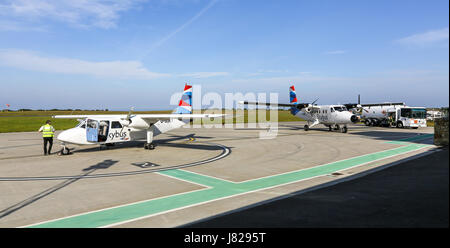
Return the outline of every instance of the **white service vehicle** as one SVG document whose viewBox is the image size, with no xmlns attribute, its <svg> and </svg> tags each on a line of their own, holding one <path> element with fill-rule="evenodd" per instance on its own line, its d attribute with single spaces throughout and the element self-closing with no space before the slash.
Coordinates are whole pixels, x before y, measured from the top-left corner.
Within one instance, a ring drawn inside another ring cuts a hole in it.
<svg viewBox="0 0 450 248">
<path fill-rule="evenodd" d="M 386 126 L 402 128 L 405 127 L 418 128 L 427 126 L 426 117 L 427 110 L 423 107 L 411 107 L 407 106 L 403 103 L 383 103 L 379 104 L 360 104 L 358 109 L 360 113 L 360 118 L 364 122 L 366 126 Z"/>
<path fill-rule="evenodd" d="M 442 118 L 443 114 L 441 111 L 432 110 L 428 110 L 427 113 L 427 118 L 425 119 L 430 120 L 431 120 L 431 121 L 437 118 Z"/>
</svg>

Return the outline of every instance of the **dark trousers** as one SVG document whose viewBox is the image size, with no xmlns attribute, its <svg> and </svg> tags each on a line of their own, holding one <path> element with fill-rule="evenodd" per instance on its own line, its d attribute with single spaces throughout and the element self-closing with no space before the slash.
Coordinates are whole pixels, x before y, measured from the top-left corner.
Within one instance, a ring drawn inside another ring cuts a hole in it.
<svg viewBox="0 0 450 248">
<path fill-rule="evenodd" d="M 50 154 L 51 152 L 52 147 L 53 143 L 53 137 L 45 137 L 43 138 L 44 142 L 44 154 Z M 49 143 L 48 152 L 47 151 L 47 143 Z"/>
</svg>

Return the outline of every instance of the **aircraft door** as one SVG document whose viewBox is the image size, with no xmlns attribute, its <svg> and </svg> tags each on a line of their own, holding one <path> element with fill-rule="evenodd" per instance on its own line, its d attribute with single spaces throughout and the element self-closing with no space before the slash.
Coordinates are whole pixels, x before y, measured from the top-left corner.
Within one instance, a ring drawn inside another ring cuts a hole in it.
<svg viewBox="0 0 450 248">
<path fill-rule="evenodd" d="M 101 142 L 106 142 L 107 140 L 108 135 L 109 131 L 109 125 L 110 121 L 102 120 L 101 122 L 100 120 L 99 126 L 98 141 Z"/>
<path fill-rule="evenodd" d="M 88 142 L 98 142 L 98 136 L 99 126 L 99 122 L 95 120 L 89 119 L 88 119 L 86 123 L 86 137 Z"/>
<path fill-rule="evenodd" d="M 333 107 L 330 107 L 329 112 L 329 120 L 331 123 L 335 123 L 337 119 L 337 113 Z"/>
</svg>

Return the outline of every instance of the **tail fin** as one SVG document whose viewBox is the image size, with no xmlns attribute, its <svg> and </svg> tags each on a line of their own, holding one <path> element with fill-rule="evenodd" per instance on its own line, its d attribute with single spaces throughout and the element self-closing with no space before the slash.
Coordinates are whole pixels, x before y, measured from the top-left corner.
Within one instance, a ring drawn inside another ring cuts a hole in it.
<svg viewBox="0 0 450 248">
<path fill-rule="evenodd" d="M 173 113 L 180 114 L 192 114 L 192 86 L 185 84 L 185 88 L 178 106 L 174 111 Z"/>
<path fill-rule="evenodd" d="M 295 104 L 298 103 L 297 96 L 296 97 L 295 87 L 292 85 L 289 90 L 290 96 L 290 102 L 291 104 Z"/>
<path fill-rule="evenodd" d="M 289 89 L 290 99 L 290 103 L 293 104 L 297 104 L 298 102 L 295 90 L 295 87 L 292 85 Z M 291 107 L 290 111 L 292 115 L 296 115 L 300 110 L 296 107 Z"/>
</svg>

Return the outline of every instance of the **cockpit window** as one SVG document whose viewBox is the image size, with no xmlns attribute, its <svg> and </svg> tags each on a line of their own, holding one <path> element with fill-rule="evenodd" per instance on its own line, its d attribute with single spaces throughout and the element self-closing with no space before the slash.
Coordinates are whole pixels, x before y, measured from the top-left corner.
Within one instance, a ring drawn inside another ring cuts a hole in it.
<svg viewBox="0 0 450 248">
<path fill-rule="evenodd" d="M 77 127 L 82 128 L 84 129 L 86 126 L 85 121 L 81 121 L 77 126 Z"/>
<path fill-rule="evenodd" d="M 335 110 L 340 112 L 344 111 L 348 111 L 347 110 L 344 106 L 334 106 L 334 108 Z"/>
<path fill-rule="evenodd" d="M 111 124 L 111 128 L 122 128 L 122 124 L 121 126 L 120 122 L 116 121 L 113 121 Z"/>
</svg>

